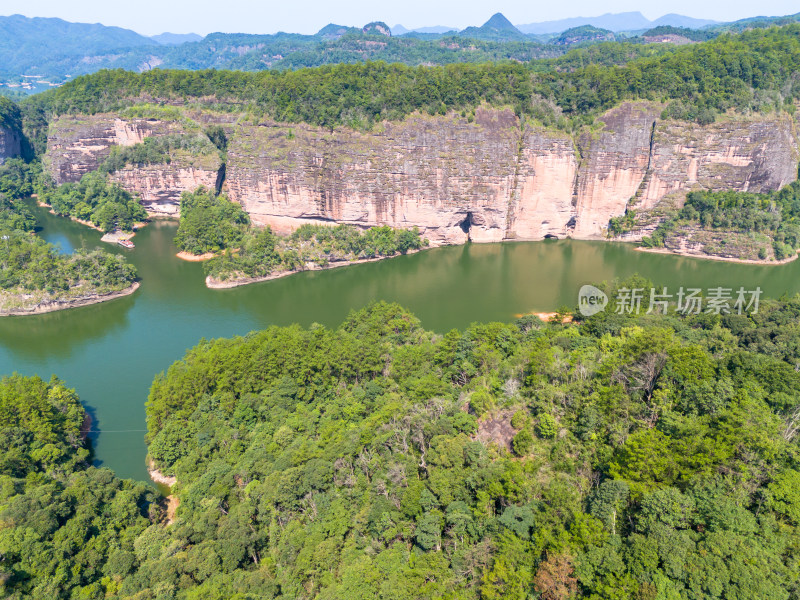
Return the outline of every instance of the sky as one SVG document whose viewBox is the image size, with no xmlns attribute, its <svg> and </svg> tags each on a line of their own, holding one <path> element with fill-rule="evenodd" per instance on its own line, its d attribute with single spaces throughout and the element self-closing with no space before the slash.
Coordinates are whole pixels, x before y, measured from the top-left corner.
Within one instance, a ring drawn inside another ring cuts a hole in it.
<svg viewBox="0 0 800 600">
<path fill-rule="evenodd" d="M 22 14 L 31 17 L 58 17 L 69 21 L 95 23 L 125 27 L 146 35 L 152 35 L 167 31 L 178 33 L 194 32 L 203 35 L 215 31 L 249 33 L 273 33 L 280 31 L 312 34 L 330 22 L 351 26 L 362 26 L 370 21 L 381 20 L 391 26 L 401 24 L 409 28 L 438 25 L 461 28 L 484 23 L 494 12 L 501 12 L 514 24 L 524 24 L 578 16 L 595 16 L 606 13 L 640 11 L 651 20 L 668 13 L 677 13 L 693 17 L 726 21 L 760 15 L 784 15 L 800 11 L 797 0 L 736 0 L 714 1 L 692 0 L 663 0 L 656 3 L 637 0 L 562 0 L 558 3 L 539 0 L 494 0 L 490 2 L 477 2 L 473 0 L 408 0 L 388 2 L 377 0 L 262 0 L 137 0 L 133 2 L 98 0 L 0 0 L 0 15 Z"/>
</svg>

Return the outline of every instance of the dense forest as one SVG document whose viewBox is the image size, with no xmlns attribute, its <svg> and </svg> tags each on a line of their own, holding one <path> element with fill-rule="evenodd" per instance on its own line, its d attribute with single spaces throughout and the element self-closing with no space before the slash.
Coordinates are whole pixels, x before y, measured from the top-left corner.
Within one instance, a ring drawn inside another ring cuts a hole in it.
<svg viewBox="0 0 800 600">
<path fill-rule="evenodd" d="M 528 39 L 512 40 L 489 40 L 458 36 L 429 40 L 412 37 L 388 37 L 380 35 L 365 35 L 360 31 L 348 33 L 336 40 L 320 41 L 298 49 L 277 61 L 272 47 L 259 48 L 230 61 L 229 68 L 253 71 L 267 68 L 277 70 L 297 69 L 332 64 L 355 64 L 371 61 L 405 64 L 410 66 L 427 65 L 440 65 L 460 63 L 521 62 L 544 58 L 551 58 L 562 54 L 563 50 Z"/>
<path fill-rule="evenodd" d="M 19 130 L 21 127 L 21 113 L 19 108 L 15 102 L 5 97 L 0 96 L 0 127 Z"/>
<path fill-rule="evenodd" d="M 23 108 L 30 114 L 76 112 L 91 113 L 122 108 L 145 98 L 206 102 L 239 111 L 245 108 L 287 122 L 305 122 L 334 128 L 358 113 L 367 127 L 382 119 L 399 119 L 416 110 L 438 113 L 472 108 L 484 102 L 513 106 L 519 115 L 527 115 L 557 124 L 560 113 L 581 123 L 625 99 L 640 98 L 668 102 L 664 116 L 712 122 L 718 112 L 733 108 L 743 111 L 792 108 L 800 83 L 794 74 L 800 69 L 800 24 L 782 27 L 721 36 L 707 42 L 679 47 L 669 52 L 646 53 L 621 64 L 608 64 L 608 52 L 599 54 L 603 64 L 581 62 L 596 55 L 585 52 L 548 68 L 545 63 L 460 64 L 437 67 L 410 67 L 400 64 L 370 63 L 355 65 L 344 64 L 286 72 L 176 71 L 158 69 L 139 74 L 121 70 L 105 71 L 82 77 L 26 101 Z M 623 44 L 617 55 L 632 54 Z"/>
<path fill-rule="evenodd" d="M 125 148 L 121 151 L 114 151 L 97 172 L 86 173 L 79 182 L 56 186 L 43 171 L 41 162 L 37 160 L 28 162 L 20 158 L 8 159 L 0 168 L 0 193 L 9 200 L 21 199 L 36 194 L 41 202 L 50 206 L 55 214 L 71 217 L 85 221 L 106 232 L 117 228 L 130 231 L 135 223 L 147 219 L 147 214 L 136 198 L 116 184 L 109 181 L 107 173 L 127 163 L 145 159 L 152 154 L 145 153 L 150 146 L 161 147 L 157 144 L 141 144 Z M 173 138 L 169 138 L 161 144 L 169 144 Z M 145 148 L 145 152 L 140 151 L 141 146 Z"/>
<path fill-rule="evenodd" d="M 0 529 L 0 593 L 5 598 L 28 598 L 43 599 L 70 598 L 70 590 L 75 590 L 83 599 L 103 598 L 105 592 L 114 590 L 112 576 L 133 552 L 135 539 L 150 526 L 148 509 L 159 515 L 155 491 L 144 483 L 119 480 L 107 469 L 89 467 L 90 452 L 84 440 L 90 422 L 75 392 L 54 377 L 49 383 L 38 378 L 15 375 L 0 379 L 0 502 L 3 525 Z"/>
<path fill-rule="evenodd" d="M 179 226 L 174 240 L 180 250 L 197 255 L 208 253 L 216 253 L 226 249 L 236 248 L 240 245 L 250 223 L 249 216 L 238 203 L 233 202 L 224 194 L 217 195 L 213 191 L 199 188 L 193 192 L 184 192 L 181 197 Z"/>
<path fill-rule="evenodd" d="M 651 235 L 643 238 L 643 246 L 676 248 L 684 241 L 691 245 L 699 245 L 706 254 L 740 259 L 761 260 L 782 260 L 795 256 L 800 248 L 800 182 L 796 181 L 779 190 L 761 194 L 731 191 L 694 191 L 689 193 L 683 207 L 664 220 Z M 622 233 L 626 226 L 636 226 L 635 214 L 612 220 L 612 233 Z"/>
<path fill-rule="evenodd" d="M 105 159 L 98 169 L 102 173 L 113 173 L 131 164 L 139 167 L 154 164 L 169 164 L 176 153 L 184 153 L 193 157 L 216 153 L 220 151 L 205 133 L 193 134 L 176 134 L 145 138 L 143 142 L 128 146 L 112 146 L 109 156 Z"/>
<path fill-rule="evenodd" d="M 40 201 L 52 207 L 53 211 L 59 215 L 73 217 L 90 223 L 104 232 L 108 232 L 117 229 L 131 231 L 135 223 L 147 220 L 147 213 L 136 198 L 117 184 L 110 182 L 105 172 L 99 171 L 85 174 L 78 183 L 66 183 L 59 186 L 44 185 L 37 189 Z M 125 153 L 115 153 L 111 156 L 115 158 Z"/>
<path fill-rule="evenodd" d="M 169 517 L 148 488 L 85 466 L 79 455 L 68 465 L 60 448 L 82 448 L 75 430 L 81 412 L 64 384 L 17 377 L 0 381 L 0 442 L 18 458 L 1 464 L 0 584 L 7 598 L 316 598 L 691 599 L 781 599 L 796 598 L 800 549 L 800 466 L 797 446 L 800 349 L 800 298 L 762 303 L 758 311 L 744 314 L 630 315 L 607 311 L 573 324 L 524 317 L 513 323 L 473 324 L 465 330 L 434 335 L 399 306 L 380 303 L 354 313 L 338 328 L 275 327 L 240 338 L 202 342 L 154 381 L 147 405 L 149 456 L 163 472 L 177 476 L 178 511 Z M 605 289 L 651 286 L 636 278 Z"/>
</svg>

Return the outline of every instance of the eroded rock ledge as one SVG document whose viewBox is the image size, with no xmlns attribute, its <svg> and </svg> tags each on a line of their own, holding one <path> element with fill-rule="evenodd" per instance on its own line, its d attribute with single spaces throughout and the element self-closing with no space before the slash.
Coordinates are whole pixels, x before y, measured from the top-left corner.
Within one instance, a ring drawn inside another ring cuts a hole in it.
<svg viewBox="0 0 800 600">
<path fill-rule="evenodd" d="M 30 307 L 25 307 L 6 309 L 0 307 L 0 317 L 5 316 L 20 316 L 40 314 L 95 304 L 105 302 L 132 294 L 139 288 L 140 283 L 135 281 L 132 285 L 122 290 L 100 294 L 93 294 L 72 299 L 66 300 L 47 300 Z"/>
</svg>

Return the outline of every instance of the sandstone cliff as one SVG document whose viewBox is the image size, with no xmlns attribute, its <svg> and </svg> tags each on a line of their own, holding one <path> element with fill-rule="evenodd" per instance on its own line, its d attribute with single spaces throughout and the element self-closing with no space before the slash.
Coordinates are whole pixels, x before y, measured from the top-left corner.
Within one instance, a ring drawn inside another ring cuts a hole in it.
<svg viewBox="0 0 800 600">
<path fill-rule="evenodd" d="M 16 157 L 21 154 L 21 137 L 18 131 L 14 129 L 4 127 L 0 127 L 0 164 L 3 164 L 6 159 Z"/>
<path fill-rule="evenodd" d="M 150 136 L 186 133 L 186 129 L 180 122 L 151 119 L 123 119 L 107 114 L 88 116 L 63 116 L 51 123 L 48 134 L 48 146 L 44 164 L 56 183 L 76 181 L 85 173 L 95 170 L 109 154 L 113 145 L 130 146 L 139 143 Z M 140 195 L 144 207 L 152 214 L 178 215 L 181 192 L 202 186 L 213 188 L 217 185 L 221 163 L 217 155 L 192 156 L 179 152 L 168 164 L 148 165 L 140 167 L 130 165 L 112 174 L 111 178 L 127 190 Z"/>
<path fill-rule="evenodd" d="M 458 115 L 434 116 L 413 115 L 400 122 L 387 122 L 369 134 L 342 128 L 332 131 L 311 126 L 219 117 L 229 137 L 224 189 L 249 212 L 254 222 L 287 231 L 305 222 L 342 222 L 365 226 L 388 224 L 397 227 L 419 227 L 433 244 L 512 239 L 541 239 L 546 236 L 586 238 L 602 236 L 610 218 L 624 214 L 629 205 L 646 214 L 665 200 L 680 204 L 688 189 L 703 188 L 760 191 L 776 188 L 796 178 L 800 152 L 795 123 L 788 115 L 728 116 L 709 126 L 659 120 L 661 105 L 629 102 L 607 112 L 593 129 L 578 136 L 521 123 L 510 110 L 477 109 L 473 120 Z M 110 114 L 90 117 L 61 117 L 51 125 L 47 165 L 58 182 L 74 180 L 104 159 L 113 144 L 133 144 L 149 136 L 179 130 L 183 125 L 155 120 L 122 120 Z M 149 211 L 175 213 L 180 192 L 201 185 L 220 185 L 219 164 L 191 164 L 191 156 L 181 162 L 126 169 L 114 175 L 124 187 L 141 195 Z M 647 232 L 644 226 L 632 238 Z"/>
<path fill-rule="evenodd" d="M 273 225 L 280 230 L 290 229 L 299 223 L 323 220 L 368 225 L 383 223 L 399 227 L 419 226 L 426 237 L 437 242 L 462 242 L 468 229 L 475 241 L 495 241 L 505 238 L 508 208 L 517 166 L 520 130 L 512 113 L 478 110 L 475 125 L 455 117 L 440 118 L 413 116 L 400 123 L 386 123 L 382 131 L 368 134 L 352 131 L 330 132 L 307 126 L 291 127 L 283 124 L 239 125 L 235 128 L 228 149 L 227 188 L 231 198 L 241 203 L 256 223 Z"/>
</svg>

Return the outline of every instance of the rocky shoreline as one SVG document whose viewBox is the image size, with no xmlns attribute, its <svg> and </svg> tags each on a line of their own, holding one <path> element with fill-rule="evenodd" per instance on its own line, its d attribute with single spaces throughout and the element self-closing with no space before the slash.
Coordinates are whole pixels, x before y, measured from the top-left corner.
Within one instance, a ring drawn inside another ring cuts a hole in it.
<svg viewBox="0 0 800 600">
<path fill-rule="evenodd" d="M 147 464 L 147 468 L 149 476 L 153 482 L 165 486 L 169 488 L 169 494 L 164 497 L 163 505 L 166 515 L 165 525 L 172 525 L 175 521 L 176 515 L 176 511 L 180 503 L 178 496 L 172 492 L 172 488 L 177 484 L 177 478 L 173 476 L 168 476 L 159 471 L 155 466 L 152 460 L 148 456 Z"/>
<path fill-rule="evenodd" d="M 636 248 L 637 251 L 668 255 L 702 259 L 745 264 L 771 266 L 776 266 L 786 264 L 792 262 L 797 259 L 800 254 L 796 254 L 790 257 L 780 260 L 741 259 L 737 258 L 717 256 L 698 252 L 684 251 L 675 251 L 664 248 L 648 248 L 640 246 Z"/>
<path fill-rule="evenodd" d="M 25 316 L 38 314 L 42 314 L 105 302 L 133 294 L 141 284 L 137 281 L 127 288 L 117 291 L 104 294 L 93 294 L 88 296 L 67 300 L 53 300 L 40 303 L 30 308 L 6 309 L 0 308 L 0 317 L 5 316 Z"/>
<path fill-rule="evenodd" d="M 321 266 L 309 262 L 303 270 L 292 270 L 282 271 L 259 277 L 247 277 L 222 281 L 208 275 L 205 280 L 206 286 L 210 289 L 227 289 L 278 279 L 300 273 L 312 271 L 320 271 L 366 263 L 376 262 L 401 256 L 404 254 L 396 254 L 391 256 L 386 256 L 350 261 L 345 260 L 332 262 L 325 266 Z M 406 255 L 414 254 L 422 250 L 410 250 Z"/>
<path fill-rule="evenodd" d="M 177 483 L 177 479 L 173 476 L 168 476 L 159 471 L 155 466 L 152 460 L 148 458 L 147 465 L 148 474 L 153 482 L 168 486 L 171 488 Z"/>
<path fill-rule="evenodd" d="M 180 259 L 190 262 L 202 262 L 208 260 L 215 257 L 217 254 L 210 252 L 199 255 L 194 254 L 184 251 L 179 251 L 175 256 Z"/>
</svg>

